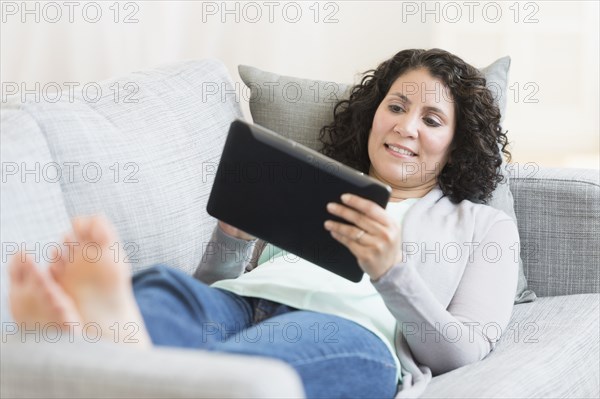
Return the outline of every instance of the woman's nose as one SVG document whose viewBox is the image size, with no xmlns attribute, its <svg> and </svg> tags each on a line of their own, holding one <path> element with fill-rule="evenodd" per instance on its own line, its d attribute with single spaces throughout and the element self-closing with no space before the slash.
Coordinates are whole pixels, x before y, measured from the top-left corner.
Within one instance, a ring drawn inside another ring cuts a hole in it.
<svg viewBox="0 0 600 399">
<path fill-rule="evenodd" d="M 415 137 L 418 135 L 418 131 L 417 122 L 412 118 L 405 116 L 405 117 L 397 121 L 394 127 L 394 132 L 401 134 L 403 136 L 411 137 Z"/>
</svg>

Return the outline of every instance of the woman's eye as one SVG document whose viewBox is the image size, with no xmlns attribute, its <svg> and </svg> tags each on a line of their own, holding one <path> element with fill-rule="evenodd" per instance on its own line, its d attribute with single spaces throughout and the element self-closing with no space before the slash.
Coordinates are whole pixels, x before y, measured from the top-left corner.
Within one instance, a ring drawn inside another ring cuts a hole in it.
<svg viewBox="0 0 600 399">
<path fill-rule="evenodd" d="M 394 104 L 393 104 L 389 106 L 389 109 L 393 112 L 401 112 L 405 110 L 400 106 L 395 104 Z"/>
<path fill-rule="evenodd" d="M 432 118 L 427 117 L 423 119 L 427 125 L 433 127 L 437 127 L 442 125 L 436 121 L 436 120 Z"/>
</svg>

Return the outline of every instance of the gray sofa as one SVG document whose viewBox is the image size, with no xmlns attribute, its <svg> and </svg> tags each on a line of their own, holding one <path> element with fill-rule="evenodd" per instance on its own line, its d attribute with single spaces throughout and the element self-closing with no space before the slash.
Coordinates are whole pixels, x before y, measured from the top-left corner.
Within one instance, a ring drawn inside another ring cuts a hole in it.
<svg viewBox="0 0 600 399">
<path fill-rule="evenodd" d="M 98 100 L 79 95 L 72 99 L 65 96 L 58 102 L 7 104 L 2 108 L 1 152 L 2 162 L 1 216 L 2 264 L 2 327 L 0 397 L 167 397 L 171 398 L 214 397 L 303 397 L 300 380 L 292 368 L 279 361 L 263 358 L 161 348 L 143 352 L 86 336 L 57 335 L 50 331 L 18 332 L 7 310 L 6 263 L 17 249 L 33 252 L 43 266 L 49 262 L 49 251 L 69 228 L 69 217 L 103 212 L 115 223 L 122 239 L 113 256 L 130 261 L 132 273 L 159 262 L 192 273 L 205 249 L 216 221 L 206 213 L 206 204 L 229 123 L 242 116 L 239 103 L 244 91 L 233 85 L 225 66 L 214 60 L 184 62 L 139 72 L 101 83 L 102 95 Z M 532 165 L 511 165 L 510 183 L 522 243 L 521 254 L 529 288 L 539 296 L 535 301 L 515 305 L 511 323 L 494 352 L 484 360 L 433 378 L 423 397 L 577 397 L 598 398 L 600 387 L 599 338 L 600 260 L 600 184 L 597 170 L 536 168 Z"/>
</svg>

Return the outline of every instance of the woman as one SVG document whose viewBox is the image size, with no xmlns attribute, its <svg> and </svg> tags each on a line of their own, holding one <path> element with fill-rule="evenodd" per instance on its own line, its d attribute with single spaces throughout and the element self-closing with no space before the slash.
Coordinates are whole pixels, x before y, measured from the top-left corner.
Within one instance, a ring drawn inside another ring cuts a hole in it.
<svg viewBox="0 0 600 399">
<path fill-rule="evenodd" d="M 360 196 L 342 196 L 339 203 L 328 204 L 328 211 L 348 222 L 324 221 L 324 227 L 354 254 L 365 273 L 362 282 L 353 283 L 300 259 L 291 260 L 272 246 L 257 245 L 258 239 L 219 221 L 210 245 L 193 277 L 163 266 L 155 266 L 129 278 L 128 268 L 104 256 L 92 263 L 76 250 L 50 267 L 50 275 L 42 274 L 28 258 L 11 262 L 11 305 L 15 321 L 27 324 L 38 322 L 78 323 L 95 322 L 107 333 L 117 326 L 133 328 L 138 346 L 165 345 L 266 356 L 282 359 L 294 367 L 302 379 L 307 397 L 386 397 L 419 395 L 433 374 L 439 374 L 484 358 L 494 347 L 510 317 L 517 280 L 518 261 L 511 248 L 518 248 L 519 237 L 515 224 L 507 215 L 483 204 L 501 179 L 498 169 L 507 141 L 499 125 L 500 114 L 479 72 L 454 55 L 438 49 L 402 51 L 367 74 L 348 99 L 336 105 L 333 123 L 320 131 L 325 153 L 393 187 L 386 210 Z M 95 217 L 74 219 L 72 236 L 64 242 L 97 243 L 103 248 L 115 240 L 115 233 L 103 218 Z"/>
</svg>

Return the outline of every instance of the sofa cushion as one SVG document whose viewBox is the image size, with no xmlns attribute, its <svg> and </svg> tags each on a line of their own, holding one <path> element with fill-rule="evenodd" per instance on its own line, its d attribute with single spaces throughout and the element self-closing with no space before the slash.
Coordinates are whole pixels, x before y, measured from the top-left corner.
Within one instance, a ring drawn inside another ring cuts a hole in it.
<svg viewBox="0 0 600 399">
<path fill-rule="evenodd" d="M 8 287 L 7 264 L 18 250 L 29 253 L 43 268 L 52 260 L 52 249 L 58 247 L 61 234 L 66 232 L 70 225 L 57 175 L 57 166 L 53 161 L 42 132 L 32 117 L 18 108 L 2 108 L 0 115 L 2 127 L 0 137 L 0 158 L 2 162 L 2 176 L 0 194 L 0 233 L 2 249 L 2 256 L 0 270 L 0 316 L 3 323 L 11 320 L 8 304 Z"/>
<path fill-rule="evenodd" d="M 240 105 L 231 99 L 212 94 L 214 87 L 224 91 L 232 88 L 228 72 L 222 64 L 215 60 L 181 62 L 99 83 L 101 97 L 96 101 L 91 90 L 87 98 L 80 95 L 72 99 L 64 95 L 58 103 L 27 103 L 23 108 L 33 116 L 47 140 L 52 158 L 61 165 L 72 165 L 72 172 L 61 180 L 67 210 L 70 216 L 104 213 L 116 226 L 121 237 L 121 246 L 114 246 L 114 259 L 124 259 L 127 254 L 133 271 L 158 263 L 165 263 L 188 272 L 195 271 L 216 221 L 206 213 L 206 205 L 215 172 L 230 123 L 241 116 Z"/>
<path fill-rule="evenodd" d="M 572 398 L 597 398 L 600 389 L 599 324 L 599 294 L 581 294 L 555 297 L 541 297 L 532 303 L 515 305 L 510 323 L 495 349 L 483 360 L 433 378 L 422 397 L 427 398 L 525 398 L 533 397 Z"/>
<path fill-rule="evenodd" d="M 318 138 L 320 129 L 333 120 L 333 108 L 339 100 L 348 98 L 352 86 L 342 83 L 303 79 L 266 72 L 250 66 L 240 65 L 238 69 L 242 80 L 250 89 L 250 110 L 254 122 L 302 144 L 318 151 L 323 147 Z M 487 79 L 487 84 L 497 100 L 503 119 L 505 114 L 510 57 L 503 57 L 481 70 Z M 494 191 L 489 205 L 505 212 L 517 223 L 509 183 L 509 172 L 504 161 L 501 170 L 505 179 Z M 515 303 L 527 302 L 535 299 L 535 293 L 527 288 L 527 281 L 523 272 L 523 261 L 519 257 L 519 275 Z"/>
</svg>

